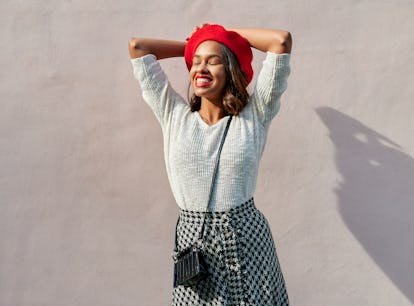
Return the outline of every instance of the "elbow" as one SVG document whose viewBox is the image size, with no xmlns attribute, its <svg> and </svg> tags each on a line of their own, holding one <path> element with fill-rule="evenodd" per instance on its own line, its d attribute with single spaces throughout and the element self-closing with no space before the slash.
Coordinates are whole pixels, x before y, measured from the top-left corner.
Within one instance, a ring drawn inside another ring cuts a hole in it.
<svg viewBox="0 0 414 306">
<path fill-rule="evenodd" d="M 289 53 L 291 52 L 292 44 L 292 36 L 290 32 L 286 31 L 284 31 L 281 36 L 279 40 L 279 42 L 283 51 L 283 53 Z"/>
<path fill-rule="evenodd" d="M 129 39 L 128 44 L 129 53 L 131 58 L 136 58 L 145 55 L 145 52 L 143 52 L 139 38 L 137 38 L 133 37 Z"/>
<path fill-rule="evenodd" d="M 134 57 L 136 50 L 137 43 L 136 38 L 130 38 L 128 42 L 128 47 L 129 53 L 131 58 L 135 58 Z"/>
<path fill-rule="evenodd" d="M 290 34 L 290 32 L 285 31 L 287 32 L 282 35 L 282 41 L 281 39 L 282 46 L 290 52 L 291 49 L 292 51 L 292 34 Z"/>
<path fill-rule="evenodd" d="M 290 32 L 286 31 L 281 31 L 283 32 L 278 32 L 274 39 L 273 38 L 273 43 L 270 51 L 272 51 L 276 53 L 289 53 L 291 52 L 292 44 L 292 36 Z"/>
<path fill-rule="evenodd" d="M 135 50 L 139 48 L 139 39 L 134 37 L 132 37 L 131 39 L 130 37 L 128 44 L 129 42 L 128 47 L 129 45 L 129 50 Z"/>
</svg>

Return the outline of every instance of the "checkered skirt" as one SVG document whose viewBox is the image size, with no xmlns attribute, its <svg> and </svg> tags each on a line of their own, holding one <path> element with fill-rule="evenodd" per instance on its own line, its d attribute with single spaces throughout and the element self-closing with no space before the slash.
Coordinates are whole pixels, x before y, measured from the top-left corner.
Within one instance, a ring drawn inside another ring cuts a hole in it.
<svg viewBox="0 0 414 306">
<path fill-rule="evenodd" d="M 277 256 L 273 239 L 267 221 L 261 212 L 255 208 L 253 198 L 242 205 L 225 212 L 198 212 L 181 210 L 179 222 L 177 228 L 177 240 L 178 252 L 190 246 L 196 239 L 201 228 L 204 213 L 206 213 L 203 246 L 205 260 L 207 264 L 210 276 L 196 285 L 191 287 L 179 286 L 173 289 L 172 306 L 205 305 L 230 305 L 234 306 L 289 305 L 288 296 L 284 280 Z"/>
</svg>

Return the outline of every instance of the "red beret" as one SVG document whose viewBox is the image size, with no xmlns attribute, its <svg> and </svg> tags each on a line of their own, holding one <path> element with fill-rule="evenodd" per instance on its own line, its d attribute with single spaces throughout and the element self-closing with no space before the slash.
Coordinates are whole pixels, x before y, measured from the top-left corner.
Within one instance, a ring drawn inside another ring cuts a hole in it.
<svg viewBox="0 0 414 306">
<path fill-rule="evenodd" d="M 192 62 L 194 54 L 198 46 L 204 41 L 211 40 L 221 43 L 231 50 L 238 60 L 242 71 L 246 74 L 249 84 L 253 77 L 253 71 L 251 63 L 253 58 L 252 50 L 248 41 L 236 32 L 232 31 L 228 31 L 220 25 L 213 24 L 211 25 L 207 25 L 197 30 L 189 39 L 186 45 L 184 55 L 188 70 L 190 70 L 192 66 Z"/>
</svg>

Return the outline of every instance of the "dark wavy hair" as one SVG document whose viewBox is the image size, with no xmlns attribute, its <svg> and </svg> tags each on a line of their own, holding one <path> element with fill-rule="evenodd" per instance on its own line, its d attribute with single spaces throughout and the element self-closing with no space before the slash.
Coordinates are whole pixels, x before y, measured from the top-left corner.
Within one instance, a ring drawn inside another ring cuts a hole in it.
<svg viewBox="0 0 414 306">
<path fill-rule="evenodd" d="M 233 52 L 224 45 L 220 44 L 221 47 L 227 80 L 222 97 L 223 108 L 226 114 L 234 115 L 238 115 L 248 103 L 250 98 L 247 90 L 248 80 L 246 74 L 241 69 L 238 61 Z M 200 110 L 201 104 L 201 97 L 197 96 L 193 93 L 190 99 L 190 93 L 191 83 L 189 86 L 189 103 L 192 112 Z"/>
</svg>

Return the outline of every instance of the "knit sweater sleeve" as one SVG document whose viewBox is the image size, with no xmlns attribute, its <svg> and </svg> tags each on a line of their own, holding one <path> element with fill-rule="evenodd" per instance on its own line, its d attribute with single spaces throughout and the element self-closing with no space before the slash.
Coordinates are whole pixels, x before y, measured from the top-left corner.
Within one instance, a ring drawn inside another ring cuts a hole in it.
<svg viewBox="0 0 414 306">
<path fill-rule="evenodd" d="M 264 60 L 262 68 L 258 76 L 256 85 L 254 89 L 252 97 L 253 97 L 252 101 L 257 111 L 259 119 L 264 126 L 269 125 L 271 120 L 273 119 L 280 109 L 280 97 L 287 88 L 287 79 L 290 73 L 290 54 L 285 53 L 283 54 L 276 54 L 271 52 L 267 52 L 266 59 Z"/>
<path fill-rule="evenodd" d="M 134 77 L 139 81 L 142 92 L 142 95 L 145 101 L 150 107 L 163 128 L 165 127 L 172 113 L 173 108 L 177 102 L 183 100 L 175 91 L 171 86 L 166 74 L 165 74 L 155 56 L 151 54 L 149 54 L 139 58 L 131 59 Z"/>
</svg>

